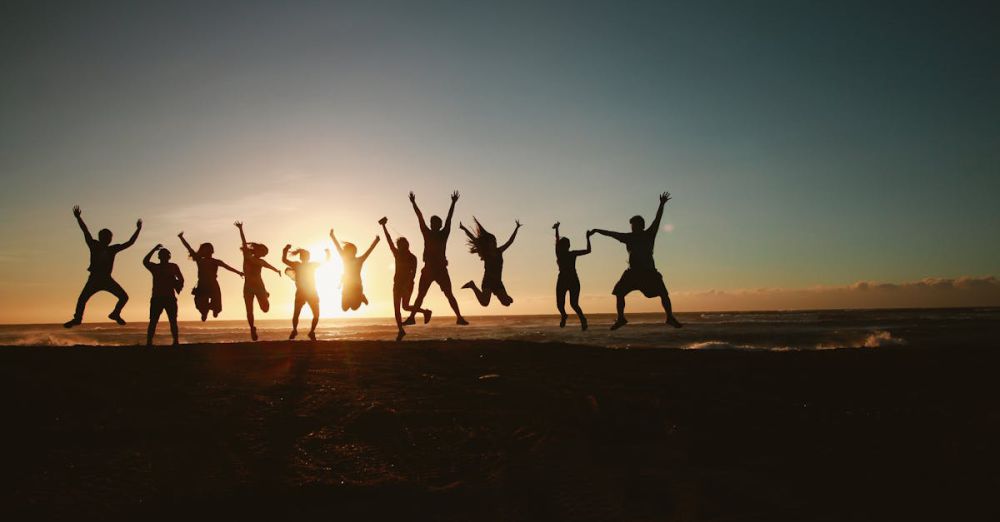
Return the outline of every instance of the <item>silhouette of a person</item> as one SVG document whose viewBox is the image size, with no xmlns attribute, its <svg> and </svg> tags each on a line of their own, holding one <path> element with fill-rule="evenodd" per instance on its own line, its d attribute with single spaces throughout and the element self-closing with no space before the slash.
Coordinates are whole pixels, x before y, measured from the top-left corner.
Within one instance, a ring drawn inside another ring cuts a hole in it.
<svg viewBox="0 0 1000 522">
<path fill-rule="evenodd" d="M 147 346 L 152 346 L 157 324 L 162 313 L 166 312 L 174 345 L 178 345 L 177 302 L 176 295 L 183 289 L 184 279 L 177 264 L 170 262 L 171 254 L 162 244 L 157 244 L 143 259 L 143 265 L 152 275 L 152 289 L 150 301 L 149 323 L 147 330 Z M 151 263 L 153 253 L 157 253 L 159 263 Z"/>
<path fill-rule="evenodd" d="M 107 316 L 121 326 L 127 323 L 121 318 L 121 313 L 129 298 L 128 294 L 112 277 L 113 265 L 117 254 L 133 245 L 137 239 L 142 227 L 142 219 L 137 220 L 135 231 L 127 242 L 120 244 L 112 245 L 112 232 L 107 229 L 100 229 L 97 241 L 92 236 L 82 218 L 82 212 L 79 206 L 74 206 L 73 213 L 84 235 L 90 254 L 90 263 L 88 269 L 90 275 L 78 298 L 73 318 L 65 323 L 64 327 L 71 328 L 82 323 L 83 316 L 87 302 L 97 292 L 106 291 L 117 297 L 118 301 L 112 312 Z"/>
<path fill-rule="evenodd" d="M 639 290 L 648 298 L 659 297 L 667 317 L 666 323 L 679 329 L 682 325 L 673 314 L 670 299 L 661 274 L 656 269 L 653 257 L 653 248 L 665 205 L 671 198 L 669 192 L 665 192 L 660 195 L 657 213 L 649 228 L 645 228 L 644 220 L 639 214 L 630 218 L 631 232 L 624 233 L 595 229 L 595 233 L 611 237 L 625 244 L 629 255 L 629 266 L 624 272 L 612 291 L 616 298 L 617 319 L 610 329 L 615 330 L 627 324 L 624 313 L 626 295 L 634 290 Z"/>
<path fill-rule="evenodd" d="M 461 287 L 471 289 L 482 306 L 487 306 L 494 294 L 503 306 L 510 306 L 514 300 L 508 294 L 502 281 L 503 259 L 503 254 L 513 242 L 521 225 L 519 221 L 515 221 L 515 228 L 507 242 L 498 247 L 496 237 L 482 226 L 478 219 L 474 218 L 476 229 L 475 234 L 460 223 L 460 228 L 468 237 L 467 243 L 470 253 L 478 254 L 484 264 L 484 273 L 480 290 L 472 279 Z"/>
<path fill-rule="evenodd" d="M 318 324 L 320 312 L 320 300 L 316 285 L 315 273 L 321 263 L 310 262 L 311 255 L 307 249 L 296 249 L 292 254 L 298 256 L 300 261 L 296 262 L 288 260 L 288 255 L 292 245 L 286 245 L 282 252 L 282 262 L 289 267 L 285 272 L 293 277 L 296 285 L 296 290 L 292 321 L 293 328 L 288 339 L 295 339 L 297 335 L 297 328 L 302 307 L 307 303 L 312 311 L 312 320 L 310 330 L 308 334 L 309 339 L 316 340 L 315 331 Z M 331 254 L 329 249 L 325 250 L 327 263 L 330 259 Z"/>
<path fill-rule="evenodd" d="M 234 268 L 222 261 L 213 257 L 215 247 L 210 243 L 202 243 L 196 252 L 184 238 L 184 233 L 180 232 L 178 236 L 188 252 L 191 259 L 196 262 L 198 270 L 198 277 L 196 286 L 192 291 L 194 298 L 195 305 L 201 315 L 201 321 L 205 322 L 210 311 L 215 318 L 222 310 L 222 298 L 217 276 L 219 266 L 243 277 L 244 273 Z"/>
<path fill-rule="evenodd" d="M 243 294 L 247 318 L 251 333 L 251 339 L 257 342 L 258 338 L 257 330 L 255 326 L 253 305 L 255 298 L 261 310 L 266 314 L 269 310 L 269 294 L 266 290 L 261 273 L 263 267 L 276 272 L 280 277 L 282 272 L 263 259 L 270 252 L 265 245 L 253 242 L 247 242 L 242 223 L 238 221 L 233 224 L 239 229 L 241 240 L 241 249 L 243 256 L 243 265 L 244 281 Z"/>
<path fill-rule="evenodd" d="M 576 268 L 577 258 L 591 253 L 591 237 L 595 232 L 591 230 L 586 233 L 587 246 L 586 250 L 570 250 L 570 240 L 566 237 L 560 237 L 559 229 L 560 223 L 558 222 L 553 225 L 556 240 L 555 251 L 559 271 L 557 281 L 556 290 L 557 298 L 556 303 L 560 316 L 560 328 L 564 327 L 568 317 L 565 308 L 566 295 L 569 294 L 570 305 L 579 317 L 582 331 L 589 327 L 587 320 L 579 304 L 579 299 L 581 287 Z"/>
<path fill-rule="evenodd" d="M 431 284 L 436 282 L 446 297 L 456 316 L 456 324 L 461 325 L 469 324 L 462 316 L 457 302 L 452 291 L 451 279 L 447 268 L 446 247 L 451 228 L 451 224 L 455 206 L 460 194 L 456 191 L 451 194 L 451 203 L 447 217 L 443 226 L 439 216 L 432 216 L 428 227 L 420 210 L 416 203 L 414 193 L 410 192 L 409 197 L 414 210 L 417 216 L 424 241 L 423 259 L 424 263 L 418 283 L 418 293 L 409 317 L 403 324 L 408 325 L 415 324 L 415 315 L 420 308 Z M 425 321 L 429 321 L 431 315 L 425 314 Z"/>
<path fill-rule="evenodd" d="M 357 247 L 352 243 L 346 242 L 342 245 L 337 239 L 332 228 L 329 235 L 342 259 L 343 266 L 342 279 L 342 311 L 359 309 L 362 304 L 368 304 L 368 300 L 363 291 L 361 272 L 363 265 L 380 240 L 378 234 L 364 254 L 357 256 Z"/>
<path fill-rule="evenodd" d="M 379 221 L 395 260 L 395 269 L 393 285 L 393 307 L 398 330 L 397 341 L 401 340 L 406 333 L 404 328 L 400 310 L 423 313 L 425 323 L 429 322 L 432 314 L 431 310 L 418 308 L 410 305 L 410 299 L 413 289 L 417 266 L 417 257 L 410 251 L 409 242 L 405 237 L 398 237 L 395 245 L 387 228 L 387 218 L 383 217 Z"/>
</svg>

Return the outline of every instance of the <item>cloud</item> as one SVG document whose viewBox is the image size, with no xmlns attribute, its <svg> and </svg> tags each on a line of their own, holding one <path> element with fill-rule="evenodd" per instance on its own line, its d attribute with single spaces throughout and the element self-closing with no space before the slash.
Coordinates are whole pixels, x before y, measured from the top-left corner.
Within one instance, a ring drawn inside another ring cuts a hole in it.
<svg viewBox="0 0 1000 522">
<path fill-rule="evenodd" d="M 807 309 L 865 308 L 955 307 L 1000 306 L 1000 280 L 993 276 L 963 276 L 956 278 L 927 278 L 912 282 L 894 283 L 871 281 L 861 281 L 845 286 L 824 286 L 796 289 L 768 288 L 737 290 L 689 292 L 679 292 L 674 295 L 674 299 L 680 309 L 696 310 Z"/>
</svg>

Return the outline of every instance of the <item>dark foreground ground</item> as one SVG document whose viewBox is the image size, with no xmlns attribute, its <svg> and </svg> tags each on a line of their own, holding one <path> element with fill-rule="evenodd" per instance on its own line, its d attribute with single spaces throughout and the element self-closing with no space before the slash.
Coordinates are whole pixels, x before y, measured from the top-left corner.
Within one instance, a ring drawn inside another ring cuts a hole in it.
<svg viewBox="0 0 1000 522">
<path fill-rule="evenodd" d="M 783 353 L 718 351 L 608 350 L 575 346 L 455 341 L 398 344 L 377 342 L 271 343 L 160 348 L 0 348 L 3 476 L 0 516 L 52 518 L 262 519 L 551 520 L 996 520 L 1000 510 L 1000 406 L 997 374 L 1000 361 L 996 348 L 934 350 L 916 347 Z"/>
</svg>

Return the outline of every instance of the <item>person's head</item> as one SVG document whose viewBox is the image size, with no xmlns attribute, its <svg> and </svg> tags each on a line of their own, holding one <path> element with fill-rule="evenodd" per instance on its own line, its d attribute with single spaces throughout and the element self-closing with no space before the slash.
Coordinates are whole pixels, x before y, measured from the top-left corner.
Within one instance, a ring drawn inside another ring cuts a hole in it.
<svg viewBox="0 0 1000 522">
<path fill-rule="evenodd" d="M 633 232 L 639 232 L 645 230 L 645 225 L 644 220 L 642 216 L 636 215 L 630 219 L 631 228 Z"/>
<path fill-rule="evenodd" d="M 495 236 L 487 231 L 475 217 L 475 230 L 473 234 L 473 238 L 468 239 L 469 251 L 480 256 L 480 258 L 485 259 L 498 253 L 497 241 Z"/>
<path fill-rule="evenodd" d="M 171 254 L 169 250 L 163 248 L 157 251 L 158 258 L 161 263 L 168 263 L 171 258 Z"/>
<path fill-rule="evenodd" d="M 211 257 L 214 253 L 214 246 L 210 243 L 202 243 L 197 250 L 197 254 L 201 257 Z"/>
<path fill-rule="evenodd" d="M 436 231 L 441 229 L 443 225 L 441 218 L 437 215 L 433 215 L 430 219 L 430 228 Z"/>
<path fill-rule="evenodd" d="M 351 257 L 355 257 L 357 253 L 357 248 L 354 244 L 349 242 L 345 242 L 342 247 L 344 254 Z"/>
<path fill-rule="evenodd" d="M 299 248 L 301 249 L 297 249 L 292 253 L 298 255 L 300 261 L 305 263 L 310 261 L 311 255 L 309 251 L 305 249 Z"/>
<path fill-rule="evenodd" d="M 558 252 L 563 253 L 568 252 L 570 247 L 570 241 L 568 237 L 561 237 L 557 242 L 556 248 Z"/>
<path fill-rule="evenodd" d="M 98 231 L 98 238 L 100 243 L 104 245 L 110 245 L 113 236 L 111 230 L 105 228 Z"/>
<path fill-rule="evenodd" d="M 250 252 L 254 257 L 261 258 L 265 257 L 269 252 L 268 248 L 264 245 L 259 243 L 248 243 L 248 248 Z"/>
<path fill-rule="evenodd" d="M 409 252 L 409 245 L 407 238 L 403 237 L 399 237 L 397 240 L 397 247 L 400 252 Z"/>
</svg>

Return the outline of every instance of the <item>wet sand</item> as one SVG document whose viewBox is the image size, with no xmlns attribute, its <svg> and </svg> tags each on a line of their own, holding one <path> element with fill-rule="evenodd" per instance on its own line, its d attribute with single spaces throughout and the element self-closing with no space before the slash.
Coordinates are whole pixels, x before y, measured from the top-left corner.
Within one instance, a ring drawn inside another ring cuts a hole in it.
<svg viewBox="0 0 1000 522">
<path fill-rule="evenodd" d="M 1 512 L 54 519 L 153 517 L 183 519 L 208 515 L 232 519 L 582 520 L 823 520 L 996 519 L 1000 508 L 992 499 L 1000 483 L 1000 415 L 996 349 L 906 347 L 792 352 L 617 350 L 555 344 L 467 341 L 398 343 L 361 341 L 198 345 L 169 348 L 0 348 L 0 398 L 3 414 L 4 487 L 0 497 Z"/>
</svg>

